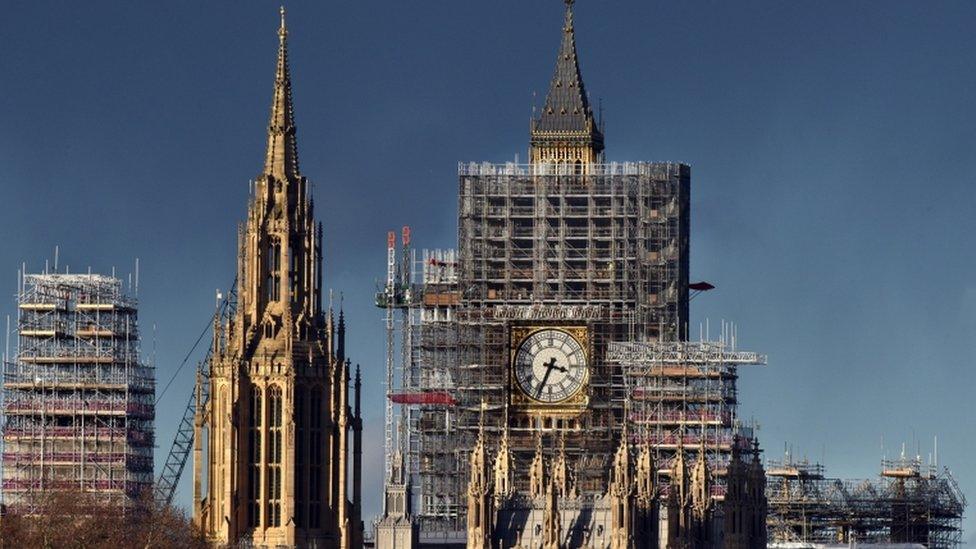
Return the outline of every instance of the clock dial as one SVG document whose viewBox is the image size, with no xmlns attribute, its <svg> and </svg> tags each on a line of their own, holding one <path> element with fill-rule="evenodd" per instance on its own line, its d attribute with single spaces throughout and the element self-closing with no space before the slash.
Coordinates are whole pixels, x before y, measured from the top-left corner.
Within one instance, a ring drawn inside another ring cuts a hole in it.
<svg viewBox="0 0 976 549">
<path fill-rule="evenodd" d="M 531 334 L 520 343 L 515 355 L 513 366 L 516 383 L 525 394 L 535 400 L 547 403 L 557 403 L 568 399 L 580 390 L 585 380 L 586 372 L 585 352 L 579 342 L 568 333 L 555 329 L 542 329 Z"/>
</svg>

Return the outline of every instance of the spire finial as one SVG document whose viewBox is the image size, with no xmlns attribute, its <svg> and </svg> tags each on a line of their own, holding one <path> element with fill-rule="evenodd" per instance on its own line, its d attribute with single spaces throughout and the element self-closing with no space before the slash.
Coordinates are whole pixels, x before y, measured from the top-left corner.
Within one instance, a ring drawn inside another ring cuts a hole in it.
<svg viewBox="0 0 976 549">
<path fill-rule="evenodd" d="M 265 174 L 273 176 L 280 180 L 299 177 L 298 159 L 290 76 L 288 65 L 285 14 L 283 5 L 280 9 L 279 48 L 275 76 L 275 83 L 268 132 L 268 143 L 265 161 Z"/>
</svg>

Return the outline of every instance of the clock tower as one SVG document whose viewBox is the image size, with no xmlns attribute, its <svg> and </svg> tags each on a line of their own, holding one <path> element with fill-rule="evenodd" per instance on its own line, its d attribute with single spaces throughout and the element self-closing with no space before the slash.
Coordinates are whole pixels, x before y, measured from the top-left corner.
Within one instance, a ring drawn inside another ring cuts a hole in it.
<svg viewBox="0 0 976 549">
<path fill-rule="evenodd" d="M 646 467 L 637 473 L 637 452 L 649 457 L 651 449 L 634 447 L 627 433 L 626 388 L 622 367 L 607 360 L 609 344 L 620 341 L 673 342 L 685 338 L 688 315 L 688 251 L 690 168 L 678 163 L 606 162 L 603 128 L 594 114 L 580 68 L 573 1 L 567 0 L 554 70 L 543 108 L 532 121 L 529 139 L 530 164 L 460 164 L 458 293 L 459 368 L 455 380 L 462 406 L 457 417 L 458 438 L 491 450 L 504 444 L 504 468 L 512 473 L 511 490 L 495 495 L 493 502 L 476 502 L 479 509 L 493 508 L 492 539 L 503 546 L 558 547 L 627 547 L 636 542 L 627 526 L 639 517 L 649 520 L 638 508 L 634 496 L 638 479 L 646 486 L 654 483 L 654 472 Z M 482 535 L 489 527 L 470 515 L 468 524 Z M 485 451 L 471 460 L 485 466 Z"/>
</svg>

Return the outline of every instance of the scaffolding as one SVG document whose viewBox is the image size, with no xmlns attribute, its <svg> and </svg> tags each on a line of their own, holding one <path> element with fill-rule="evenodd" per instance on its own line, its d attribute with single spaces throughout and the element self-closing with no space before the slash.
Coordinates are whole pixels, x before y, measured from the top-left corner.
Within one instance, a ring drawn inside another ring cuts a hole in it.
<svg viewBox="0 0 976 549">
<path fill-rule="evenodd" d="M 752 446 L 754 435 L 751 428 L 741 424 L 737 417 L 737 391 L 738 367 L 766 364 L 766 356 L 736 349 L 733 335 L 735 329 L 723 323 L 722 335 L 717 341 L 627 342 L 611 342 L 607 355 L 608 362 L 619 366 L 623 374 L 628 395 L 628 419 L 634 443 L 648 441 L 656 454 L 655 458 L 662 480 L 669 478 L 673 460 L 679 450 L 695 457 L 703 449 L 716 482 L 711 488 L 712 497 L 718 500 L 724 499 L 726 472 L 734 444 L 738 443 L 744 452 Z"/>
<path fill-rule="evenodd" d="M 643 336 L 671 340 L 686 337 L 690 169 L 682 164 L 637 162 L 589 165 L 584 176 L 575 173 L 573 166 L 552 164 L 460 164 L 459 233 L 462 293 L 468 307 L 525 304 L 585 304 L 607 308 L 614 321 L 626 320 L 631 329 L 624 335 L 629 341 Z"/>
<path fill-rule="evenodd" d="M 688 313 L 688 254 L 690 169 L 683 164 L 634 162 L 587 165 L 583 170 L 564 164 L 460 164 L 459 169 L 459 284 L 462 297 L 458 312 L 461 346 L 466 353 L 458 367 L 471 390 L 460 394 L 458 429 L 464 432 L 456 439 L 467 455 L 478 427 L 481 402 L 489 412 L 486 423 L 489 436 L 495 436 L 504 425 L 509 433 L 516 468 L 530 466 L 540 432 L 548 444 L 565 443 L 570 459 L 579 463 L 576 482 L 581 492 L 603 489 L 610 456 L 624 425 L 627 393 L 620 366 L 605 359 L 612 341 L 674 341 L 686 338 Z M 559 417 L 519 413 L 503 414 L 509 403 L 509 354 L 513 327 L 549 325 L 574 326 L 586 332 L 589 375 L 586 412 Z"/>
<path fill-rule="evenodd" d="M 397 249 L 395 232 L 389 234 L 387 250 L 387 281 L 376 297 L 376 305 L 386 311 L 387 343 L 386 460 L 388 468 L 394 451 L 403 456 L 405 475 L 411 486 L 411 508 L 417 511 L 417 516 L 428 523 L 438 523 L 446 517 L 458 517 L 457 501 L 454 496 L 460 479 L 459 464 L 453 451 L 454 409 L 458 405 L 453 365 L 457 363 L 458 331 L 455 316 L 458 299 L 455 250 L 416 250 L 410 248 L 409 228 L 404 228 L 401 248 Z M 388 469 L 386 480 L 391 478 Z"/>
<path fill-rule="evenodd" d="M 768 501 L 767 523 L 770 547 L 800 543 L 817 544 L 917 544 L 933 549 L 960 547 L 962 534 L 961 523 L 966 501 L 949 469 L 923 463 L 921 459 L 902 456 L 895 460 L 882 460 L 880 475 L 874 479 L 841 479 L 825 477 L 823 465 L 805 460 L 795 460 L 788 454 L 782 461 L 768 461 L 766 493 Z"/>
<path fill-rule="evenodd" d="M 126 506 L 144 491 L 151 489 L 153 470 L 155 376 L 153 367 L 141 363 L 136 300 L 125 293 L 122 281 L 112 276 L 89 274 L 23 274 L 18 293 L 18 354 L 3 365 L 3 489 L 6 505 L 31 512 L 37 495 L 46 490 L 67 489 L 97 492 L 108 501 Z"/>
<path fill-rule="evenodd" d="M 388 245 L 387 285 L 377 294 L 377 305 L 387 310 L 388 362 L 400 364 L 387 370 L 399 374 L 391 384 L 388 401 L 399 407 L 398 419 L 388 422 L 407 466 L 413 512 L 423 543 L 448 543 L 464 539 L 468 457 L 484 410 L 484 430 L 494 439 L 507 427 L 517 467 L 527 467 L 536 446 L 536 433 L 543 432 L 551 443 L 559 436 L 579 461 L 579 489 L 603 489 L 608 460 L 623 426 L 626 391 L 620 366 L 603 360 L 611 341 L 673 341 L 685 337 L 688 305 L 688 250 L 690 171 L 686 165 L 666 163 L 596 163 L 579 173 L 570 166 L 532 164 L 459 164 L 459 251 L 396 252 Z M 513 326 L 573 324 L 588 334 L 589 376 L 586 413 L 544 420 L 509 409 L 509 355 Z M 402 313 L 396 335 L 392 333 L 394 308 Z"/>
</svg>

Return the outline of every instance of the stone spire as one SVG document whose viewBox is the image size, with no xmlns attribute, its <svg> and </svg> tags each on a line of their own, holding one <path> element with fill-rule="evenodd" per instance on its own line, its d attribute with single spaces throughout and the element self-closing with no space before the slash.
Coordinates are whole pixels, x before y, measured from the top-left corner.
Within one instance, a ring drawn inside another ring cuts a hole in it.
<svg viewBox="0 0 976 549">
<path fill-rule="evenodd" d="M 710 494 L 711 482 L 711 474 L 709 466 L 707 462 L 707 453 L 703 437 L 698 452 L 698 456 L 692 471 L 691 476 L 692 493 L 691 495 L 693 508 L 697 517 L 700 519 L 706 516 L 711 509 L 712 499 Z"/>
<path fill-rule="evenodd" d="M 566 457 L 565 440 L 564 435 L 560 441 L 560 447 L 554 463 L 552 467 L 552 473 L 553 481 L 560 497 L 569 498 L 575 497 L 575 487 L 573 484 L 572 474 Z"/>
<path fill-rule="evenodd" d="M 343 306 L 343 300 L 340 295 L 340 306 L 337 333 L 337 338 L 335 350 L 337 360 L 341 362 L 345 359 L 345 337 L 346 329 Z"/>
<path fill-rule="evenodd" d="M 533 498 L 538 498 L 544 495 L 545 483 L 544 461 L 542 439 L 542 435 L 540 432 L 537 437 L 536 451 L 530 466 L 530 496 Z"/>
<path fill-rule="evenodd" d="M 751 517 L 752 507 L 746 494 L 748 483 L 748 468 L 741 458 L 741 448 L 742 441 L 738 435 L 733 435 L 730 459 L 726 467 L 726 492 L 723 502 L 724 529 L 723 531 L 725 547 L 729 549 L 743 549 L 751 547 L 748 531 L 751 526 Z"/>
<path fill-rule="evenodd" d="M 685 451 L 680 437 L 672 464 L 666 505 L 667 519 L 667 544 L 668 549 L 689 547 L 692 536 L 692 522 L 688 481 L 688 475 Z"/>
<path fill-rule="evenodd" d="M 649 443 L 645 440 L 640 445 L 635 471 L 635 486 L 638 499 L 644 503 L 650 502 L 655 496 L 655 466 L 654 461 Z"/>
<path fill-rule="evenodd" d="M 322 328 L 321 307 L 321 233 L 317 228 L 307 179 L 299 174 L 290 78 L 287 59 L 286 30 L 282 12 L 282 21 L 278 30 L 279 46 L 275 83 L 267 136 L 268 140 L 263 171 L 254 181 L 247 220 L 239 235 L 239 291 L 238 312 L 243 313 L 233 331 L 244 334 L 258 346 L 258 338 L 273 339 L 280 331 L 286 335 L 285 348 L 278 350 L 289 354 L 306 350 L 297 340 L 318 342 Z"/>
<path fill-rule="evenodd" d="M 351 518 L 352 527 L 352 547 L 361 547 L 363 530 L 362 519 L 362 478 L 363 424 L 361 412 L 361 406 L 362 380 L 360 366 L 357 362 L 354 385 L 353 434 L 353 494 Z"/>
<path fill-rule="evenodd" d="M 512 462 L 513 458 L 510 445 L 508 429 L 506 424 L 499 446 L 494 465 L 494 494 L 496 502 L 500 503 L 510 497 L 514 492 L 512 473 Z"/>
<path fill-rule="evenodd" d="M 614 457 L 610 480 L 609 493 L 611 504 L 611 516 L 610 549 L 628 549 L 633 546 L 633 533 L 634 528 L 633 519 L 634 487 L 632 481 L 632 467 L 626 422 L 620 442 Z"/>
<path fill-rule="evenodd" d="M 658 534 L 657 522 L 657 498 L 655 482 L 656 469 L 650 444 L 645 437 L 640 444 L 635 466 L 634 478 L 635 490 L 634 539 L 637 546 L 642 547 L 656 547 Z"/>
<path fill-rule="evenodd" d="M 287 52 L 287 30 L 285 22 L 285 8 L 280 7 L 279 45 L 273 98 L 268 131 L 268 142 L 265 163 L 265 174 L 270 175 L 281 181 L 300 177 L 299 170 L 291 84 Z"/>
<path fill-rule="evenodd" d="M 749 494 L 753 509 L 752 518 L 754 540 L 757 545 L 767 538 L 767 527 L 765 518 L 767 514 L 768 501 L 765 494 L 766 474 L 761 460 L 759 443 L 757 439 L 753 439 L 752 458 L 749 477 Z"/>
<path fill-rule="evenodd" d="M 573 8 L 573 0 L 567 0 L 562 40 L 555 67 L 555 72 L 549 88 L 543 112 L 532 123 L 531 138 L 532 158 L 534 163 L 579 163 L 583 165 L 599 161 L 604 148 L 602 132 L 598 126 L 588 99 L 580 70 L 576 47 Z"/>
<path fill-rule="evenodd" d="M 276 74 L 264 169 L 253 181 L 246 220 L 238 229 L 238 302 L 232 325 L 220 336 L 212 357 L 208 380 L 213 390 L 210 410 L 193 425 L 203 443 L 195 448 L 195 499 L 195 519 L 204 535 L 216 545 L 227 546 L 248 539 L 269 546 L 325 546 L 348 549 L 362 545 L 361 484 L 362 475 L 361 378 L 358 374 L 351 394 L 349 358 L 335 359 L 331 321 L 328 334 L 321 306 L 322 226 L 316 223 L 307 179 L 299 174 L 286 42 L 287 33 L 282 9 Z M 204 470 L 207 474 L 205 493 L 201 481 Z"/>
<path fill-rule="evenodd" d="M 562 531 L 561 516 L 558 506 L 558 491 L 554 481 L 550 478 L 545 495 L 544 521 L 543 530 L 542 549 L 562 549 Z"/>
<path fill-rule="evenodd" d="M 488 455 L 485 442 L 483 417 L 484 413 L 484 403 L 482 403 L 482 416 L 477 440 L 474 448 L 471 453 L 469 465 L 469 478 L 467 490 L 467 549 L 487 549 L 491 547 L 493 516 L 491 492 L 491 473 L 488 464 Z"/>
</svg>

